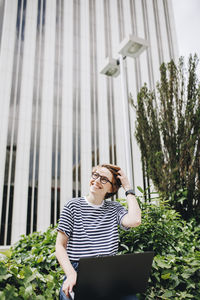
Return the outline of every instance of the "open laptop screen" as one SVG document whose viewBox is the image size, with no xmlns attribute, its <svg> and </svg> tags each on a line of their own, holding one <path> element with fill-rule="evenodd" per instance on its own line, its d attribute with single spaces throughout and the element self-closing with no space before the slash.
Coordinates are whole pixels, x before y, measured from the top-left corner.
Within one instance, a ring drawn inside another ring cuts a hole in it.
<svg viewBox="0 0 200 300">
<path fill-rule="evenodd" d="M 143 293 L 146 290 L 151 268 L 154 254 L 153 252 L 145 252 L 141 253 L 122 255 L 101 257 L 85 258 L 80 259 L 76 288 L 74 288 L 75 294 L 75 300 L 98 300 L 102 299 L 106 300 L 119 299 L 123 296 L 139 293 Z"/>
</svg>

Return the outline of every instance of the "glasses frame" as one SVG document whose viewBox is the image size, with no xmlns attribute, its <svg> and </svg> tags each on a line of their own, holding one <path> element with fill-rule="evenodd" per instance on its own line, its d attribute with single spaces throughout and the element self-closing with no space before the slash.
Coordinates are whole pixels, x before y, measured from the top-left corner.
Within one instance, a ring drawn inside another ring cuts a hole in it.
<svg viewBox="0 0 200 300">
<path fill-rule="evenodd" d="M 100 178 L 100 182 L 103 184 L 105 184 L 109 182 L 112 186 L 113 184 L 107 177 L 103 176 L 102 176 L 97 172 L 92 172 L 92 176 L 91 177 L 96 180 L 96 179 Z M 93 176 L 95 175 L 93 174 L 97 174 L 97 177 L 94 178 Z M 106 180 L 106 182 L 102 182 L 102 180 Z"/>
</svg>

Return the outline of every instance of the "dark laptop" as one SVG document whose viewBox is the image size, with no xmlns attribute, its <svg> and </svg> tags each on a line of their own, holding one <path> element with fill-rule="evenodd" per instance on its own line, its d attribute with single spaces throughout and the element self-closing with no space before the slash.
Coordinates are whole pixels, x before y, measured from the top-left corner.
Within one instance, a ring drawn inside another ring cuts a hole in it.
<svg viewBox="0 0 200 300">
<path fill-rule="evenodd" d="M 145 252 L 141 253 L 138 253 L 123 255 L 88 258 L 84 258 L 80 259 L 78 272 L 77 283 L 74 289 L 75 295 L 73 300 L 105 300 L 120 299 L 125 296 L 138 293 L 142 293 L 146 290 L 151 268 L 154 254 L 153 252 Z"/>
</svg>

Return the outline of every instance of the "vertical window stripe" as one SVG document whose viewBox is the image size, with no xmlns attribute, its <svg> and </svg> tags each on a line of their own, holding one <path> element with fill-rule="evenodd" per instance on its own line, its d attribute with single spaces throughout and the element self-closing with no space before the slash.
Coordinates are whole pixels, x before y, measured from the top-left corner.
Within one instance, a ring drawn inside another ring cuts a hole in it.
<svg viewBox="0 0 200 300">
<path fill-rule="evenodd" d="M 80 0 L 74 0 L 73 13 L 74 15 L 73 22 L 74 20 L 73 33 L 74 38 L 73 43 L 73 168 L 72 172 L 73 180 L 73 197 L 80 196 L 81 192 L 81 175 L 80 177 L 81 172 L 80 167 L 81 169 L 80 160 L 81 147 L 80 140 L 81 142 L 80 135 L 81 118 L 80 103 L 80 83 L 81 79 L 80 75 L 81 51 L 80 46 L 81 48 L 80 35 Z"/>
<path fill-rule="evenodd" d="M 37 212 L 38 190 L 39 161 L 40 135 L 41 113 L 42 82 L 43 74 L 44 46 L 44 34 L 45 18 L 45 14 L 46 0 L 38 0 L 37 26 L 36 37 L 35 59 L 34 78 L 33 103 L 32 112 L 31 140 L 30 147 L 29 174 L 28 200 L 27 213 L 27 224 L 26 233 L 28 234 L 32 232 L 37 230 Z"/>
<path fill-rule="evenodd" d="M 90 19 L 89 22 L 90 30 L 89 28 L 90 36 L 90 59 L 91 57 L 90 66 L 91 90 L 91 125 L 92 135 L 91 133 L 92 141 L 92 165 L 98 165 L 99 163 L 99 123 L 98 96 L 97 75 L 98 70 L 97 69 L 97 59 L 96 54 L 97 56 L 96 37 L 96 4 L 95 0 L 90 0 L 89 3 L 89 15 Z"/>
<path fill-rule="evenodd" d="M 107 91 L 108 111 L 108 127 L 109 133 L 109 153 L 110 163 L 116 164 L 117 162 L 116 152 L 115 131 L 115 118 L 113 96 L 113 82 L 111 78 L 107 78 Z M 110 9 L 109 2 L 105 0 L 104 0 L 104 4 L 105 24 L 105 28 L 104 26 L 105 34 L 105 44 L 106 48 L 105 50 L 106 56 L 112 56 L 111 32 L 110 17 Z"/>
<path fill-rule="evenodd" d="M 54 98 L 53 121 L 52 138 L 53 142 L 52 147 L 52 177 L 51 200 L 51 210 L 50 223 L 55 225 L 59 217 L 60 211 L 60 172 L 61 150 L 61 133 L 62 111 L 62 87 L 63 59 L 62 61 L 63 55 L 63 0 L 57 0 L 56 7 L 56 30 L 55 53 L 55 62 L 54 85 Z"/>
<path fill-rule="evenodd" d="M 159 62 L 160 66 L 163 62 L 163 51 L 162 42 L 160 26 L 159 14 L 158 9 L 158 5 L 157 0 L 154 0 L 153 3 L 154 10 L 155 22 L 156 28 L 157 42 L 158 48 Z"/>
<path fill-rule="evenodd" d="M 175 56 L 173 45 L 172 34 L 171 35 L 172 30 L 171 32 L 171 27 L 169 13 L 169 9 L 167 1 L 163 1 L 164 9 L 166 24 L 167 34 L 168 40 L 168 44 L 170 56 L 170 59 L 173 59 Z"/>
</svg>

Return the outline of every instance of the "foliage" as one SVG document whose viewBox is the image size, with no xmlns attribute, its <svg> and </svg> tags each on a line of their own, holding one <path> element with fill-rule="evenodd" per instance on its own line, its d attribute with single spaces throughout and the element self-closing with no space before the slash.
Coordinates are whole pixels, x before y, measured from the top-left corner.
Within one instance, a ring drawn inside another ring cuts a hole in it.
<svg viewBox="0 0 200 300">
<path fill-rule="evenodd" d="M 4 300 L 13 299 L 23 299 L 32 300 L 36 299 L 41 300 L 47 300 L 58 299 L 59 290 L 63 273 L 57 262 L 55 255 L 55 249 L 56 231 L 51 227 L 44 233 L 36 232 L 27 236 L 23 236 L 19 241 L 11 250 L 11 257 L 6 260 L 0 262 L 0 299 Z"/>
<path fill-rule="evenodd" d="M 136 109 L 136 138 L 140 147 L 145 171 L 148 177 L 152 180 L 155 187 L 164 197 L 170 200 L 170 204 L 186 219 L 194 216 L 199 220 L 200 204 L 200 86 L 196 72 L 198 61 L 196 54 L 194 57 L 190 56 L 188 63 L 188 69 L 186 73 L 183 58 L 180 58 L 178 66 L 172 61 L 167 64 L 163 63 L 160 68 L 160 80 L 157 84 L 156 91 L 150 91 L 145 84 L 138 93 Z"/>
<path fill-rule="evenodd" d="M 188 222 L 184 221 L 176 211 L 172 209 L 167 201 L 163 201 L 159 198 L 154 198 L 155 204 L 151 204 L 147 201 L 139 199 L 142 210 L 142 223 L 139 227 L 126 231 L 120 230 L 120 243 L 119 254 L 137 252 L 150 251 L 154 250 L 155 254 L 148 290 L 145 295 L 141 295 L 140 299 L 152 300 L 165 299 L 199 299 L 200 291 L 200 273 L 199 269 L 200 261 L 200 226 L 196 224 L 194 219 Z M 56 230 L 51 227 L 44 233 L 36 232 L 27 236 L 23 236 L 12 248 L 10 257 L 4 256 L 0 257 L 0 299 L 5 300 L 12 300 L 19 299 L 33 300 L 38 299 L 43 300 L 58 299 L 59 290 L 63 276 L 63 272 L 57 262 L 55 255 Z M 127 201 L 119 200 L 123 205 Z"/>
<path fill-rule="evenodd" d="M 138 200 L 140 203 L 142 211 L 142 225 L 125 232 L 120 229 L 120 254 L 148 251 L 154 251 L 155 254 L 149 284 L 148 289 L 145 295 L 141 295 L 140 299 L 152 300 L 163 299 L 200 299 L 200 271 L 199 267 L 200 263 L 200 225 L 193 219 L 188 222 L 184 221 L 176 211 L 172 209 L 167 201 L 162 201 L 159 197 L 154 199 L 155 204 Z M 119 202 L 123 203 L 123 199 Z"/>
</svg>

